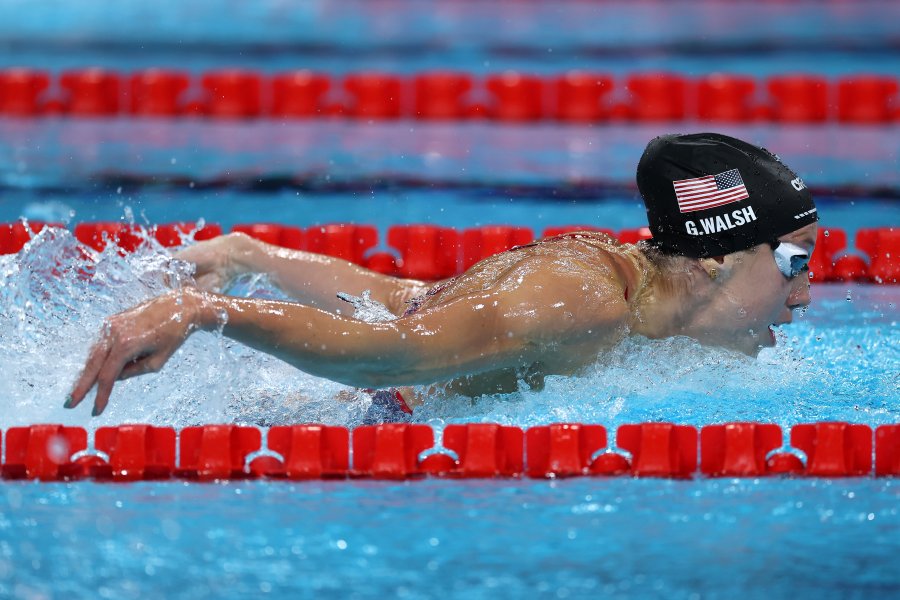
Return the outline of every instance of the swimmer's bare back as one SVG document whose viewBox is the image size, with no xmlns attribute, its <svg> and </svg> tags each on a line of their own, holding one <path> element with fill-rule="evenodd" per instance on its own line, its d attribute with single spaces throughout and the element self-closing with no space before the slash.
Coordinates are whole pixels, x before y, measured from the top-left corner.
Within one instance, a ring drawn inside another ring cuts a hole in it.
<svg viewBox="0 0 900 600">
<path fill-rule="evenodd" d="M 212 276 L 214 270 L 226 280 L 235 262 L 246 261 L 252 270 L 268 273 L 300 303 L 231 297 L 191 287 L 171 292 L 109 318 L 66 405 L 72 407 L 80 403 L 95 383 L 98 387 L 94 415 L 105 409 L 114 381 L 158 370 L 194 329 L 222 330 L 224 335 L 278 357 L 308 373 L 361 388 L 422 385 L 451 382 L 456 391 L 472 395 L 502 391 L 518 376 L 534 382 L 549 374 L 569 374 L 591 361 L 625 335 L 632 315 L 629 299 L 642 283 L 641 253 L 632 246 L 621 246 L 601 234 L 586 233 L 553 238 L 487 258 L 422 300 L 415 312 L 386 323 L 367 323 L 338 313 L 341 302 L 335 299 L 336 292 L 372 289 L 372 296 L 402 315 L 409 299 L 428 290 L 423 283 L 386 277 L 336 259 L 275 248 L 235 235 L 199 244 L 180 255 L 197 265 L 198 277 Z M 243 249 L 223 260 L 223 248 L 238 243 Z"/>
<path fill-rule="evenodd" d="M 529 365 L 526 360 L 514 368 L 494 369 L 455 379 L 445 386 L 448 391 L 469 396 L 515 392 L 521 379 L 533 388 L 542 388 L 545 375 L 572 373 L 582 366 L 594 362 L 598 354 L 623 338 L 631 314 L 627 303 L 641 284 L 641 255 L 633 246 L 624 246 L 606 234 L 595 232 L 575 232 L 533 242 L 490 257 L 478 263 L 459 276 L 436 283 L 427 292 L 407 300 L 401 318 L 456 302 L 477 299 L 473 309 L 495 301 L 509 291 L 527 286 L 534 289 L 535 299 L 544 298 L 552 302 L 541 311 L 536 308 L 524 308 L 511 317 L 515 321 L 539 318 L 542 311 L 557 323 L 547 329 L 565 333 L 563 339 L 545 342 L 546 352 Z M 412 397 L 409 390 L 404 397 Z M 586 328 L 578 331 L 579 324 Z"/>
</svg>

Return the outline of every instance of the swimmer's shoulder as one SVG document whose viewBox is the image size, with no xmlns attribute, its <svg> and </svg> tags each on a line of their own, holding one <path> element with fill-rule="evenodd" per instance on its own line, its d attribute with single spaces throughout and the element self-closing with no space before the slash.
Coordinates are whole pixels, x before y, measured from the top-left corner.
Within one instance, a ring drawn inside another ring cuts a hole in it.
<svg viewBox="0 0 900 600">
<path fill-rule="evenodd" d="M 639 268 L 643 261 L 644 254 L 637 245 L 623 243 L 606 233 L 597 231 L 578 231 L 543 239 L 539 242 L 545 250 L 545 254 L 554 255 L 554 249 L 564 249 L 568 252 L 574 252 L 588 261 L 599 266 L 605 265 L 611 267 L 620 275 L 623 270 L 631 270 Z"/>
<path fill-rule="evenodd" d="M 630 312 L 625 292 L 630 277 L 624 275 L 616 259 L 612 254 L 608 255 L 584 257 L 577 253 L 563 253 L 562 257 L 548 253 L 539 253 L 519 262 L 516 268 L 507 272 L 499 288 L 516 289 L 509 298 L 512 303 L 531 306 L 535 312 L 524 310 L 520 314 L 533 314 L 545 318 L 548 333 L 558 328 L 569 329 L 574 332 L 589 330 L 596 327 L 614 327 L 628 319 Z"/>
<path fill-rule="evenodd" d="M 599 248 L 608 247 L 618 247 L 622 245 L 618 240 L 607 233 L 600 231 L 584 230 L 569 232 L 541 239 L 538 243 L 567 243 L 572 242 L 591 245 Z"/>
<path fill-rule="evenodd" d="M 550 258 L 554 264 L 548 265 L 547 268 L 563 269 L 580 264 L 580 268 L 572 268 L 573 273 L 579 271 L 594 284 L 600 286 L 608 297 L 607 302 L 616 303 L 621 299 L 627 304 L 637 296 L 637 292 L 645 286 L 648 272 L 648 260 L 639 245 L 623 243 L 607 234 L 593 231 L 582 231 L 544 239 L 549 243 L 544 246 L 543 258 Z M 576 261 L 571 260 L 573 256 L 577 257 Z M 554 247 L 560 252 L 553 252 Z"/>
</svg>

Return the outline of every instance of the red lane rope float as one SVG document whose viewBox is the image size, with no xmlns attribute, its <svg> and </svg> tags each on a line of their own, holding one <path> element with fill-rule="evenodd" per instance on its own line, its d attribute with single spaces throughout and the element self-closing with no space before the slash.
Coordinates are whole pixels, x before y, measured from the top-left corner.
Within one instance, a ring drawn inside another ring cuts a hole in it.
<svg viewBox="0 0 900 600">
<path fill-rule="evenodd" d="M 457 275 L 484 258 L 534 240 L 534 232 L 529 228 L 504 225 L 494 225 L 462 230 L 434 225 L 419 224 L 391 226 L 385 240 L 390 251 L 380 251 L 378 230 L 372 225 L 338 224 L 317 225 L 305 229 L 295 226 L 270 223 L 237 224 L 231 229 L 276 246 L 319 253 L 344 259 L 385 274 L 427 280 L 437 280 Z M 857 232 L 854 251 L 848 249 L 846 232 L 839 228 L 821 227 L 810 266 L 811 282 L 864 282 L 893 284 L 900 283 L 900 228 L 889 227 L 861 229 Z M 73 234 L 82 243 L 100 252 L 111 243 L 122 252 L 134 252 L 150 235 L 165 247 L 180 247 L 187 239 L 206 240 L 224 233 L 218 224 L 170 223 L 146 227 L 116 222 L 77 223 Z M 64 227 L 36 221 L 0 224 L 0 254 L 18 253 L 30 239 L 45 227 Z M 590 225 L 564 225 L 545 228 L 542 238 L 578 231 L 600 231 L 616 237 L 623 243 L 634 243 L 652 237 L 647 227 L 624 229 L 618 232 Z"/>
<path fill-rule="evenodd" d="M 480 423 L 463 425 L 449 425 L 443 431 L 443 448 L 457 454 L 455 459 L 445 451 L 432 454 L 420 462 L 420 467 L 424 472 L 438 476 L 463 478 L 520 477 L 524 470 L 524 431 L 517 427 Z"/>
<path fill-rule="evenodd" d="M 875 434 L 875 472 L 876 476 L 895 476 L 900 475 L 900 425 L 882 425 L 877 428 Z"/>
<path fill-rule="evenodd" d="M 156 117 L 177 116 L 183 114 L 184 110 L 180 102 L 180 97 L 188 88 L 190 84 L 190 78 L 187 73 L 158 69 L 150 69 L 132 75 L 130 79 L 130 113 L 137 116 Z"/>
<path fill-rule="evenodd" d="M 872 429 L 865 425 L 853 425 L 845 423 L 818 423 L 798 425 L 791 428 L 791 445 L 803 451 L 807 457 L 806 471 L 809 475 L 822 476 L 862 476 L 870 473 L 872 468 Z"/>
<path fill-rule="evenodd" d="M 232 228 L 232 232 L 239 232 L 272 245 L 292 249 L 305 249 L 307 236 L 305 232 L 299 227 L 265 223 L 266 224 L 245 224 L 237 225 Z"/>
<path fill-rule="evenodd" d="M 623 473 L 628 469 L 627 459 L 617 454 L 625 462 L 614 471 L 597 469 L 610 461 L 594 461 L 596 454 L 607 447 L 607 436 L 605 427 L 598 425 L 564 424 L 553 424 L 548 426 L 531 427 L 526 432 L 527 458 L 527 475 L 531 478 L 580 476 L 588 472 L 595 474 L 612 474 L 619 471 Z"/>
<path fill-rule="evenodd" d="M 278 426 L 268 429 L 268 448 L 282 457 L 283 461 L 270 456 L 259 456 L 250 463 L 250 471 L 260 476 L 281 477 L 293 480 L 339 478 L 344 477 L 349 471 L 349 431 L 342 427 L 316 426 Z"/>
<path fill-rule="evenodd" d="M 169 427 L 155 427 L 147 425 L 126 425 L 115 427 L 101 427 L 95 432 L 94 441 L 95 449 L 106 454 L 109 458 L 107 463 L 81 459 L 91 465 L 91 474 L 96 479 L 109 479 L 120 481 L 168 479 L 172 474 L 176 451 L 176 434 L 174 429 Z"/>
<path fill-rule="evenodd" d="M 181 429 L 143 425 L 126 425 L 98 428 L 90 445 L 86 429 L 59 425 L 36 425 L 10 428 L 1 436 L 5 450 L 0 473 L 4 479 L 130 481 L 174 478 L 201 481 L 262 478 L 298 480 L 359 478 L 399 480 L 429 476 L 448 478 L 543 478 L 616 475 L 686 479 L 696 477 L 758 477 L 781 475 L 812 477 L 861 477 L 874 476 L 900 476 L 900 424 L 878 426 L 874 431 L 867 425 L 832 421 L 795 425 L 790 430 L 790 447 L 784 447 L 780 425 L 742 422 L 697 427 L 667 423 L 622 424 L 615 433 L 616 446 L 609 446 L 606 428 L 593 424 L 561 423 L 527 428 L 482 423 L 450 425 L 443 429 L 441 445 L 431 426 L 416 424 L 388 424 L 348 428 L 317 425 L 276 426 L 265 434 L 254 426 L 208 425 Z"/>
<path fill-rule="evenodd" d="M 458 262 L 459 234 L 454 228 L 425 225 L 412 225 L 410 226 L 395 226 L 388 229 L 388 246 L 398 251 L 401 259 L 397 272 L 401 277 L 429 280 L 438 280 L 458 274 Z"/>
<path fill-rule="evenodd" d="M 199 427 L 188 427 L 182 430 L 179 437 L 180 461 L 175 473 L 176 477 L 206 481 L 220 479 L 239 479 L 249 477 L 250 473 L 244 468 L 247 456 L 261 448 L 261 432 L 257 428 L 228 425 L 210 425 Z"/>
<path fill-rule="evenodd" d="M 862 74 L 831 80 L 815 74 L 782 74 L 763 80 L 717 72 L 696 78 L 665 72 L 638 72 L 618 80 L 607 74 L 578 71 L 547 76 L 515 72 L 489 74 L 482 78 L 466 73 L 436 71 L 407 76 L 377 72 L 357 72 L 341 77 L 301 70 L 270 75 L 250 70 L 216 70 L 193 76 L 179 70 L 156 68 L 129 74 L 94 68 L 66 71 L 57 76 L 58 87 L 49 72 L 24 68 L 0 70 L 0 115 L 26 118 L 61 114 L 79 117 L 109 117 L 126 114 L 142 117 L 205 116 L 212 119 L 305 118 L 344 116 L 364 120 L 396 119 L 453 120 L 485 118 L 503 122 L 534 122 L 542 120 L 595 123 L 613 120 L 641 122 L 693 120 L 740 123 L 763 121 L 786 123 L 822 123 L 828 121 L 862 124 L 900 122 L 899 85 L 896 77 Z"/>
<path fill-rule="evenodd" d="M 631 473 L 636 476 L 648 476 L 688 478 L 696 471 L 697 459 L 697 431 L 695 427 L 663 423 L 647 423 L 635 425 L 624 425 L 619 427 L 616 438 L 618 446 L 630 452 L 633 457 Z"/>
<path fill-rule="evenodd" d="M 516 246 L 531 243 L 534 239 L 534 235 L 531 229 L 525 227 L 503 226 L 486 226 L 477 228 L 467 229 L 462 232 L 462 271 L 466 270 L 481 260 L 488 257 L 505 251 Z"/>
</svg>

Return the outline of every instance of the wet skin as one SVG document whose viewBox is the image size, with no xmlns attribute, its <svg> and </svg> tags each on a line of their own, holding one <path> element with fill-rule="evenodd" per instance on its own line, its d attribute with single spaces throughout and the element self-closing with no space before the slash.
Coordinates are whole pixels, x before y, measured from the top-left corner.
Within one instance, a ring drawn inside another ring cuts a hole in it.
<svg viewBox="0 0 900 600">
<path fill-rule="evenodd" d="M 349 306 L 335 297 L 337 291 L 359 295 L 365 290 L 399 316 L 409 300 L 425 293 L 430 284 L 380 275 L 339 259 L 272 247 L 238 233 L 197 244 L 176 256 L 195 264 L 197 287 L 174 291 L 108 318 L 66 405 L 73 408 L 97 385 L 93 415 L 104 411 L 115 381 L 158 370 L 193 331 L 222 329 L 226 336 L 280 358 L 306 372 L 353 386 L 374 388 L 444 383 L 454 392 L 473 396 L 514 390 L 519 379 L 539 387 L 546 375 L 575 373 L 629 334 L 655 338 L 682 335 L 755 355 L 761 346 L 773 344 L 767 325 L 790 322 L 792 309 L 809 304 L 809 284 L 805 276 L 787 280 L 778 270 L 768 245 L 718 258 L 682 261 L 675 272 L 660 272 L 636 246 L 619 244 L 599 234 L 554 238 L 488 258 L 425 299 L 415 313 L 387 323 L 365 323 L 344 314 Z M 247 271 L 267 272 L 297 303 L 231 297 L 216 293 L 234 276 Z M 818 226 L 813 224 L 779 238 L 812 251 Z"/>
</svg>

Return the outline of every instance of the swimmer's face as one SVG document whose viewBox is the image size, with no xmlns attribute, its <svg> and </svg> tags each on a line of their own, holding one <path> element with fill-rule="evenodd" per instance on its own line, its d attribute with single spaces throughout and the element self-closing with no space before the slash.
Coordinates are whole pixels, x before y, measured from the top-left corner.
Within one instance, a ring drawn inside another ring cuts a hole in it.
<svg viewBox="0 0 900 600">
<path fill-rule="evenodd" d="M 793 315 L 793 310 L 807 306 L 810 302 L 808 271 L 804 271 L 789 279 L 781 272 L 776 264 L 772 248 L 767 243 L 756 247 L 754 251 L 737 253 L 726 258 L 734 263 L 722 266 L 730 270 L 728 280 L 722 282 L 722 292 L 726 295 L 723 310 L 734 308 L 734 327 L 732 340 L 722 340 L 724 345 L 755 356 L 761 348 L 775 346 L 775 338 L 769 326 L 791 323 Z M 817 223 L 813 223 L 778 238 L 782 242 L 788 242 L 805 249 L 810 257 L 814 249 L 818 227 Z"/>
</svg>

